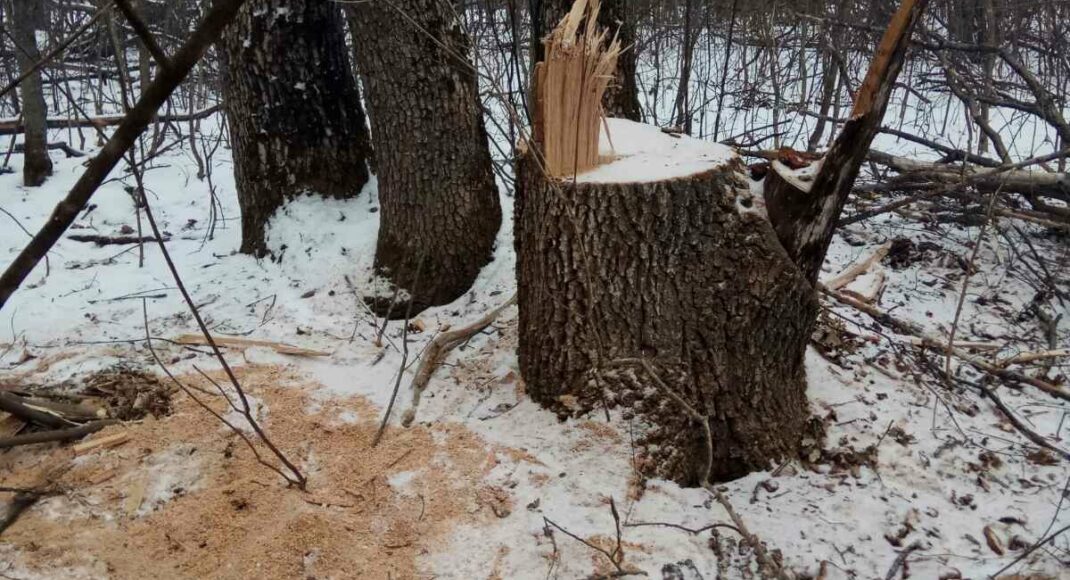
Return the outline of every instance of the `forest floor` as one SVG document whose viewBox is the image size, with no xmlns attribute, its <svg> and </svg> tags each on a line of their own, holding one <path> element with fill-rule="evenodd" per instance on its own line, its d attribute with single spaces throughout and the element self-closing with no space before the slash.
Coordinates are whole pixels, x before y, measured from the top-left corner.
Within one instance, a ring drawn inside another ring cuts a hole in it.
<svg viewBox="0 0 1070 580">
<path fill-rule="evenodd" d="M 753 552 L 728 528 L 696 530 L 731 518 L 708 492 L 659 481 L 637 482 L 632 461 L 632 426 L 618 415 L 561 421 L 526 398 L 516 363 L 516 308 L 454 352 L 432 380 L 410 429 L 396 425 L 411 400 L 408 388 L 418 355 L 437 332 L 466 325 L 509 298 L 515 288 L 510 196 L 502 196 L 506 216 L 495 257 L 468 294 L 452 304 L 426 311 L 408 325 L 409 357 L 402 359 L 403 322 L 381 326 L 360 301 L 378 287 L 371 270 L 378 216 L 374 181 L 353 201 L 298 198 L 274 218 L 267 237 L 276 259 L 258 260 L 236 253 L 241 234 L 229 160 L 216 160 L 217 203 L 186 152 L 162 156 L 146 175 L 150 199 L 183 279 L 214 333 L 322 350 L 324 356 L 286 355 L 265 346 L 226 350 L 269 435 L 309 476 L 308 492 L 297 491 L 257 463 L 240 439 L 167 382 L 146 345 L 145 333 L 171 372 L 192 385 L 209 386 L 197 369 L 220 377 L 220 368 L 206 348 L 167 342 L 197 330 L 154 244 L 145 244 L 142 267 L 137 245 L 99 245 L 70 239 L 70 235 L 130 235 L 138 226 L 130 196 L 117 179 L 104 185 L 72 229 L 5 308 L 0 341 L 0 388 L 79 390 L 99 376 L 119 377 L 168 394 L 170 410 L 97 432 L 87 442 L 125 432 L 123 443 L 77 455 L 71 445 L 27 446 L 0 453 L 0 486 L 29 486 L 51 474 L 54 494 L 41 498 L 0 537 L 0 578 L 582 578 L 619 572 L 599 550 L 624 549 L 620 569 L 671 579 L 757 577 Z M 1070 524 L 1070 464 L 1033 444 L 980 392 L 932 381 L 926 365 L 945 366 L 944 356 L 921 348 L 849 307 L 830 301 L 807 362 L 811 411 L 826 422 L 828 434 L 821 455 L 724 484 L 725 494 L 747 526 L 799 576 L 821 578 L 980 578 L 1000 572 L 1008 578 L 1062 578 L 1070 561 L 1070 532 L 1035 550 L 1035 541 Z M 1036 315 L 1041 302 L 1029 277 L 1042 275 L 991 229 L 970 267 L 979 227 L 927 223 L 893 213 L 841 230 L 826 263 L 826 281 L 891 241 L 889 256 L 846 289 L 865 296 L 884 277 L 875 306 L 946 339 L 964 283 L 969 283 L 955 339 L 990 345 L 975 355 L 989 362 L 1048 348 L 1049 340 Z M 35 232 L 81 172 L 80 159 L 57 159 L 55 176 L 41 189 L 23 189 L 17 173 L 0 175 L 0 267 L 7 264 L 29 238 L 12 220 Z M 998 388 L 1000 399 L 1032 430 L 1056 446 L 1070 447 L 1070 405 L 1028 386 Z M 1070 312 L 1070 242 L 1055 232 L 1031 228 L 1031 251 L 1056 274 L 1055 315 Z M 370 444 L 400 371 L 398 405 L 380 446 Z M 1048 368 L 1013 367 L 1065 386 L 1070 365 L 1064 357 Z M 1059 346 L 1070 346 L 1070 316 L 1064 316 L 1056 331 Z M 981 376 L 955 359 L 951 371 L 973 381 Z"/>
</svg>

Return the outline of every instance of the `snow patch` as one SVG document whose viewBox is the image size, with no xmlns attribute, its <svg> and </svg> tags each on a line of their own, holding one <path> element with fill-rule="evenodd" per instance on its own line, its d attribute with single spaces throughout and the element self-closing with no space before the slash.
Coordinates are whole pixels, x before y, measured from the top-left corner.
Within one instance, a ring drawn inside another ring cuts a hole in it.
<svg viewBox="0 0 1070 580">
<path fill-rule="evenodd" d="M 601 129 L 599 155 L 612 160 L 577 176 L 578 183 L 646 183 L 686 177 L 722 166 L 737 157 L 730 147 L 684 135 L 669 134 L 654 126 L 623 119 L 606 119 L 609 131 L 607 136 L 605 124 Z"/>
</svg>

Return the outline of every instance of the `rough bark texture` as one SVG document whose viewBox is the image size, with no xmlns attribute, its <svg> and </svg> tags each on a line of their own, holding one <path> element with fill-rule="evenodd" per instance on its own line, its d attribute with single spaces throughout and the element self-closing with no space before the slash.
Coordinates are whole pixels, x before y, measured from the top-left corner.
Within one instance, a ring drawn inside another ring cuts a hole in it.
<svg viewBox="0 0 1070 580">
<path fill-rule="evenodd" d="M 342 17 L 336 4 L 327 0 L 251 0 L 243 6 L 236 21 L 226 29 L 222 43 L 226 62 L 224 97 L 234 156 L 235 178 L 242 215 L 242 252 L 265 256 L 264 227 L 271 216 L 288 198 L 308 192 L 339 198 L 356 196 L 369 179 L 366 161 L 370 152 L 370 140 L 354 77 L 347 55 Z"/>
<path fill-rule="evenodd" d="M 47 109 L 42 86 L 41 73 L 38 71 L 25 78 L 19 86 L 19 91 L 22 100 L 21 107 L 25 132 L 23 179 L 25 186 L 40 186 L 52 172 L 52 163 L 47 152 Z M 12 20 L 13 36 L 18 45 L 15 50 L 20 71 L 24 72 L 30 70 L 41 58 L 35 36 L 37 30 L 47 30 L 46 13 L 46 4 L 38 0 L 12 0 Z"/>
<path fill-rule="evenodd" d="M 381 215 L 375 261 L 377 270 L 409 295 L 410 305 L 391 305 L 387 298 L 371 304 L 379 314 L 397 317 L 453 301 L 469 289 L 482 267 L 491 259 L 494 242 L 501 223 L 501 212 L 478 95 L 475 74 L 468 61 L 469 43 L 458 22 L 453 7 L 439 0 L 396 0 L 345 4 L 357 40 L 355 49 L 370 116 L 378 170 Z"/>
<path fill-rule="evenodd" d="M 603 97 L 603 104 L 607 116 L 630 119 L 637 122 L 642 120 L 642 113 L 638 98 L 638 91 L 636 82 L 635 21 L 635 11 L 628 0 L 602 0 L 598 21 L 601 26 L 610 31 L 610 37 L 615 32 L 625 50 L 618 58 L 615 77 Z M 533 64 L 542 61 L 544 57 L 544 48 L 541 40 L 553 30 L 572 6 L 573 0 L 528 0 L 532 16 L 532 52 Z"/>
<path fill-rule="evenodd" d="M 705 431 L 640 368 L 620 366 L 620 359 L 647 359 L 675 392 L 708 419 L 713 441 L 712 480 L 724 480 L 769 467 L 772 461 L 796 455 L 810 428 L 803 361 L 818 307 L 814 291 L 780 245 L 767 219 L 749 209 L 753 201 L 738 162 L 690 177 L 651 183 L 603 184 L 547 182 L 528 153 L 519 160 L 515 234 L 517 259 L 520 367 L 531 397 L 562 414 L 587 412 L 605 405 L 625 407 L 625 418 L 633 416 L 649 427 L 637 442 L 644 455 L 640 465 L 644 475 L 669 478 L 685 484 L 701 483 L 707 468 Z"/>
</svg>

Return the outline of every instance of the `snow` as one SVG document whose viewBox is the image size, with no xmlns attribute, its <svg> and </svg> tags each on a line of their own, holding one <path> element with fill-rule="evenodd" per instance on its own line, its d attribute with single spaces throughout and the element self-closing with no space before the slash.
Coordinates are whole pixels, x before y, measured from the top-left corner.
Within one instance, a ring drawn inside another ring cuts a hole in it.
<svg viewBox="0 0 1070 580">
<path fill-rule="evenodd" d="M 749 527 L 795 570 L 815 575 L 826 561 L 829 577 L 882 578 L 905 545 L 923 543 L 909 561 L 914 578 L 933 578 L 957 569 L 966 577 L 985 577 L 1010 563 L 1021 551 L 998 556 L 987 547 L 982 530 L 989 525 L 1007 542 L 1015 534 L 1033 542 L 1054 522 L 1054 530 L 1070 522 L 1070 502 L 1059 502 L 1070 471 L 1066 464 L 1038 465 L 1024 457 L 1031 446 L 978 395 L 916 381 L 896 357 L 906 344 L 852 311 L 829 304 L 850 331 L 865 337 L 856 351 L 834 363 L 810 350 L 806 360 L 812 412 L 830 419 L 826 451 L 876 447 L 877 465 L 841 473 L 828 467 L 760 472 L 726 484 L 726 494 Z M 654 480 L 640 498 L 632 498 L 631 425 L 615 413 L 608 426 L 600 416 L 562 422 L 521 394 L 515 347 L 516 308 L 510 308 L 494 326 L 453 353 L 428 387 L 416 417 L 419 423 L 458 422 L 484 439 L 499 462 L 484 482 L 508 491 L 512 512 L 485 525 L 460 527 L 420 562 L 427 574 L 445 578 L 483 577 L 494 560 L 503 578 L 545 578 L 550 567 L 559 579 L 590 576 L 595 553 L 558 531 L 548 538 L 544 517 L 583 538 L 616 534 L 607 499 L 612 496 L 623 518 L 626 560 L 656 578 L 667 565 L 696 571 L 704 578 L 745 576 L 746 559 L 735 549 L 720 561 L 707 533 L 695 536 L 677 528 L 626 524 L 661 522 L 697 528 L 729 518 L 705 491 Z M 241 235 L 230 160 L 224 150 L 214 159 L 214 178 L 222 216 L 213 237 L 207 237 L 211 198 L 187 152 L 166 152 L 146 175 L 151 202 L 185 282 L 214 332 L 283 342 L 330 352 L 328 357 L 304 360 L 261 349 L 227 353 L 231 364 L 282 364 L 322 382 L 325 393 L 359 394 L 382 410 L 400 365 L 401 322 L 388 325 L 383 346 L 375 346 L 376 323 L 359 299 L 381 289 L 372 268 L 379 213 L 375 180 L 351 201 L 301 196 L 271 219 L 266 238 L 277 259 L 258 260 L 236 253 Z M 50 253 L 50 273 L 42 263 L 3 310 L 0 353 L 2 373 L 58 381 L 122 361 L 154 368 L 143 343 L 140 292 L 147 295 L 152 335 L 166 338 L 196 330 L 154 244 L 145 245 L 145 267 L 138 267 L 137 248 L 97 247 L 63 238 Z M 936 245 L 938 256 L 889 270 L 880 308 L 923 325 L 931 334 L 947 336 L 963 278 L 958 259 L 969 254 L 978 234 L 975 228 L 925 227 L 892 214 L 843 230 L 833 243 L 823 276 L 826 280 L 896 236 Z M 1044 345 L 1033 324 L 1014 318 L 1028 309 L 1035 292 L 1015 275 L 1015 263 L 1002 238 L 990 235 L 984 242 L 960 326 L 960 340 L 990 337 L 1008 354 Z M 585 182 L 668 179 L 718 167 L 734 158 L 729 148 L 625 121 L 609 120 L 617 160 L 579 176 Z M 466 296 L 420 315 L 428 331 L 410 335 L 410 353 L 419 353 L 441 325 L 466 325 L 515 291 L 511 196 L 502 195 L 504 217 L 495 255 Z M 83 169 L 80 161 L 53 156 L 57 171 L 44 188 L 26 189 L 20 183 L 21 156 L 11 158 L 15 173 L 0 175 L 0 205 L 32 232 L 40 227 Z M 138 221 L 118 170 L 76 221 L 77 232 L 109 234 Z M 1064 446 L 1070 434 L 1065 405 L 1028 389 L 1000 389 L 1001 397 L 1038 432 Z M 161 456 L 142 511 L 168 500 L 177 484 L 193 494 L 198 474 L 172 472 L 167 456 Z M 1064 536 L 1013 569 L 1059 576 L 1070 538 Z M 211 358 L 157 342 L 176 370 L 215 367 Z M 29 238 L 9 223 L 0 228 L 0 267 L 5 267 Z M 1055 262 L 1066 253 L 1058 240 L 1036 239 L 1039 251 Z M 408 405 L 413 356 L 403 378 L 395 422 Z M 68 577 L 106 578 L 105 570 L 79 570 Z M 981 467 L 982 452 L 1001 458 L 999 466 Z M 1064 316 L 1059 337 L 1066 344 L 1070 316 Z M 407 477 L 395 477 L 390 484 L 404 489 Z M 34 509 L 60 509 L 56 499 Z M 888 542 L 905 529 L 901 547 Z M 32 578 L 28 569 L 1 571 Z M 523 452 L 532 460 L 517 459 L 508 450 Z M 0 541 L 0 559 L 8 558 L 8 548 Z"/>
<path fill-rule="evenodd" d="M 600 131 L 599 155 L 610 160 L 578 175 L 576 180 L 580 183 L 638 183 L 659 181 L 686 177 L 719 167 L 736 158 L 736 154 L 729 147 L 683 135 L 665 133 L 655 126 L 635 122 L 624 119 L 608 118 L 608 134 L 604 125 Z"/>
</svg>

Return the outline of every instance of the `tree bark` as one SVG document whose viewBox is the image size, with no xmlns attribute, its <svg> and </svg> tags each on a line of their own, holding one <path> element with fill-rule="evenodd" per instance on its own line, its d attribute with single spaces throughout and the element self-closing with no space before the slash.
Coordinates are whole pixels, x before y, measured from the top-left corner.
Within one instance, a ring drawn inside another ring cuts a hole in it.
<svg viewBox="0 0 1070 580">
<path fill-rule="evenodd" d="M 515 232 L 519 315 L 519 363 L 531 398 L 563 415 L 584 413 L 606 406 L 623 408 L 625 418 L 650 427 L 635 442 L 641 451 L 640 469 L 646 476 L 667 478 L 691 485 L 734 478 L 796 454 L 810 430 L 803 356 L 819 309 L 813 288 L 781 246 L 768 220 L 750 208 L 753 202 L 738 159 L 695 175 L 650 183 L 574 183 L 546 179 L 529 151 L 519 158 Z M 640 368 L 620 366 L 626 359 L 648 361 L 673 392 L 707 419 L 712 438 L 712 465 L 708 460 L 705 429 L 697 424 L 673 396 L 654 388 L 656 382 Z"/>
<path fill-rule="evenodd" d="M 25 130 L 25 141 L 23 175 L 24 186 L 39 186 L 51 175 L 53 166 L 47 152 L 47 107 L 44 96 L 40 71 L 36 71 L 25 78 L 20 85 L 19 91 L 22 99 L 22 113 Z M 17 44 L 15 51 L 20 70 L 24 73 L 32 69 L 41 57 L 37 44 L 36 36 L 38 31 L 44 32 L 47 27 L 47 8 L 45 3 L 38 0 L 12 0 L 12 19 L 13 37 Z"/>
<path fill-rule="evenodd" d="M 433 0 L 346 3 L 356 35 L 356 53 L 370 115 L 377 162 L 381 214 L 375 261 L 377 271 L 408 294 L 408 306 L 397 306 L 385 298 L 371 303 L 378 314 L 399 317 L 453 301 L 469 289 L 482 267 L 489 261 L 501 222 L 501 210 L 480 106 L 475 73 L 468 58 L 469 42 L 450 3 Z"/>
<path fill-rule="evenodd" d="M 611 39 L 615 32 L 625 50 L 618 57 L 614 82 L 610 84 L 603 98 L 603 106 L 607 116 L 642 121 L 642 112 L 638 97 L 636 78 L 636 9 L 628 0 L 602 0 L 598 21 L 600 26 L 609 31 Z M 542 39 L 553 30 L 573 5 L 573 0 L 529 0 L 532 28 L 532 64 L 542 61 L 545 55 Z"/>
<path fill-rule="evenodd" d="M 243 7 L 234 23 L 225 31 L 222 43 L 226 64 L 224 79 L 224 98 L 233 149 L 236 185 L 242 214 L 242 252 L 259 256 L 268 254 L 263 231 L 272 214 L 288 199 L 299 194 L 314 193 L 336 198 L 355 197 L 369 180 L 366 160 L 370 153 L 370 140 L 354 77 L 347 55 L 342 17 L 336 4 L 327 0 L 251 0 Z"/>
</svg>

